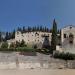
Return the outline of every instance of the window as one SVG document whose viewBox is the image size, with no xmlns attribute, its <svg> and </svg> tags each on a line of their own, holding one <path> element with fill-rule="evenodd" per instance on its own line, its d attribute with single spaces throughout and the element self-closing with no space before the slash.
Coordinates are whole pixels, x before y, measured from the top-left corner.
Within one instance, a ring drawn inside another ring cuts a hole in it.
<svg viewBox="0 0 75 75">
<path fill-rule="evenodd" d="M 66 34 L 64 34 L 64 38 L 66 38 Z"/>
<path fill-rule="evenodd" d="M 72 29 L 72 27 L 69 28 Z"/>
<path fill-rule="evenodd" d="M 17 32 L 17 35 L 19 35 L 19 32 Z"/>
</svg>

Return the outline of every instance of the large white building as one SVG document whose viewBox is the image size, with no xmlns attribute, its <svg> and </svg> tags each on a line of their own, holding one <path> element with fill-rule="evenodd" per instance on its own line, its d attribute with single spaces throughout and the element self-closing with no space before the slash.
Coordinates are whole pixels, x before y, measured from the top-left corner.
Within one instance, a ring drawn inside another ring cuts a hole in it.
<svg viewBox="0 0 75 75">
<path fill-rule="evenodd" d="M 20 41 L 24 40 L 26 43 L 27 44 L 32 44 L 43 43 L 46 36 L 47 38 L 48 36 L 49 41 L 51 41 L 51 33 L 45 32 L 38 32 L 40 31 L 32 32 L 27 32 L 22 34 L 22 33 L 18 31 L 18 32 L 15 33 L 15 40 L 20 42 Z"/>
<path fill-rule="evenodd" d="M 29 32 L 22 33 L 19 31 L 18 30 L 15 34 L 15 39 L 8 40 L 8 42 L 9 44 L 13 42 L 15 43 L 16 41 L 21 42 L 23 39 L 27 45 L 32 45 L 30 46 L 37 45 L 38 47 L 42 47 L 44 45 L 50 45 L 51 43 L 51 34 L 53 33 L 47 32 L 43 32 L 39 31 Z"/>
</svg>

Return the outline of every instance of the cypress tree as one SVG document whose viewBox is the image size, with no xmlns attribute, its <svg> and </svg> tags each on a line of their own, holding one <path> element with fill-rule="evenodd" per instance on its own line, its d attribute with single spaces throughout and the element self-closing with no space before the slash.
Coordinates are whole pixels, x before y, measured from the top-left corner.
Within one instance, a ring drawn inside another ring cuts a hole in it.
<svg viewBox="0 0 75 75">
<path fill-rule="evenodd" d="M 6 32 L 5 40 L 9 40 L 9 34 L 10 33 Z"/>
<path fill-rule="evenodd" d="M 54 18 L 53 25 L 52 34 L 51 47 L 51 52 L 53 53 L 54 50 L 56 50 L 57 40 L 57 24 Z"/>
<path fill-rule="evenodd" d="M 33 31 L 36 29 L 33 27 L 32 30 Z"/>
<path fill-rule="evenodd" d="M 44 30 L 43 29 L 41 25 L 40 27 L 40 31 Z"/>
<path fill-rule="evenodd" d="M 15 30 L 13 30 L 12 35 L 12 39 L 16 38 L 15 37 Z M 11 35 L 10 34 L 10 36 L 11 36 Z"/>
<path fill-rule="evenodd" d="M 45 33 L 47 29 L 45 25 Z"/>
<path fill-rule="evenodd" d="M 0 43 L 2 40 L 2 35 L 0 31 Z"/>
<path fill-rule="evenodd" d="M 26 32 L 25 27 L 24 25 L 22 31 L 23 33 Z"/>
</svg>

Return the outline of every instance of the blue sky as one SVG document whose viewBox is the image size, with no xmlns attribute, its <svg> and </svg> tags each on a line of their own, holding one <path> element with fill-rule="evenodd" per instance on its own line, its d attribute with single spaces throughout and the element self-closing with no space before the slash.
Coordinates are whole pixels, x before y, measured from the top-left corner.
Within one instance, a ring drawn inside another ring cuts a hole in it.
<svg viewBox="0 0 75 75">
<path fill-rule="evenodd" d="M 5 31 L 10 31 L 14 29 L 14 28 L 16 29 L 19 25 L 20 27 L 25 26 L 33 26 L 37 25 L 35 26 L 39 25 L 40 27 L 40 25 L 49 27 L 50 29 L 52 26 L 52 24 L 54 17 L 56 20 L 59 28 L 61 28 L 67 25 L 75 25 L 75 0 L 0 0 L 0 30 Z"/>
</svg>

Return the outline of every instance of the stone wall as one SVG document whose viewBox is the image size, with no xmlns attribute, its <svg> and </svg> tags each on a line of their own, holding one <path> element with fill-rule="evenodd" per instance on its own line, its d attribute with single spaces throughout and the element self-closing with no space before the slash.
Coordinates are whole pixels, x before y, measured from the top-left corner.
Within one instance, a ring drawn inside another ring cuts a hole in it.
<svg viewBox="0 0 75 75">
<path fill-rule="evenodd" d="M 19 54 L 14 52 L 12 53 L 13 52 L 9 53 L 1 53 L 0 51 L 0 69 L 60 69 L 71 68 L 75 68 L 75 61 L 66 61 L 52 58 L 52 57 L 49 56 L 51 55 L 46 55 L 38 53 L 37 52 L 37 56 L 29 56 L 19 55 Z"/>
</svg>

